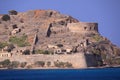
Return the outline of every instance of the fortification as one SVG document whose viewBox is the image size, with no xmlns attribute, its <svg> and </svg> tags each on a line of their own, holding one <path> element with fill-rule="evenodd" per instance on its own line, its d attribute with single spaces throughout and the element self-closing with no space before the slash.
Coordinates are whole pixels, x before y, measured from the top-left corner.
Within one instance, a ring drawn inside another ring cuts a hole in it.
<svg viewBox="0 0 120 80">
<path fill-rule="evenodd" d="M 69 23 L 67 26 L 71 32 L 82 34 L 88 33 L 91 34 L 89 33 L 94 33 L 98 32 L 98 23 L 91 23 L 83 22 L 79 22 L 77 23 Z"/>
</svg>

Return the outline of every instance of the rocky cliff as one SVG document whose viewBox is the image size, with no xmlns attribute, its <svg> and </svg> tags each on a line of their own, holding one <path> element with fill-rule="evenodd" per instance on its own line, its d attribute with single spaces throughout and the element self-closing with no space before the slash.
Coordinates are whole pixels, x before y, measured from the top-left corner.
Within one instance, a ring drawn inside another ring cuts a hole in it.
<svg viewBox="0 0 120 80">
<path fill-rule="evenodd" d="M 0 15 L 0 47 L 1 51 L 3 49 L 13 53 L 20 52 L 25 53 L 26 55 L 25 50 L 29 50 L 31 51 L 27 53 L 35 54 L 42 53 L 46 52 L 46 54 L 63 54 L 61 55 L 68 54 L 72 54 L 81 53 L 81 52 L 85 54 L 94 54 L 95 57 L 98 62 L 98 65 L 105 64 L 110 64 L 108 65 L 115 64 L 120 64 L 119 58 L 120 54 L 120 48 L 113 44 L 106 38 L 101 35 L 100 34 L 98 28 L 98 23 L 91 23 L 78 21 L 78 20 L 70 16 L 66 15 L 64 15 L 56 11 L 52 10 L 33 10 L 25 12 L 18 12 L 14 10 L 9 11 L 9 14 L 4 14 Z M 11 46 L 9 50 L 9 45 L 13 44 L 14 48 L 11 48 Z M 7 46 L 7 49 L 4 48 Z"/>
</svg>

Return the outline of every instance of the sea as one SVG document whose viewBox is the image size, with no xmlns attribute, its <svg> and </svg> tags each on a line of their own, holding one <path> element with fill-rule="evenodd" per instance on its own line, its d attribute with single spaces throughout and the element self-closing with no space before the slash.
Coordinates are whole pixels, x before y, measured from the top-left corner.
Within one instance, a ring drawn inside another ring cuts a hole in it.
<svg viewBox="0 0 120 80">
<path fill-rule="evenodd" d="M 18 69 L 12 69 L 0 70 L 0 80 L 120 80 L 120 68 L 97 68 L 95 69 L 20 69 L 22 70 Z"/>
</svg>

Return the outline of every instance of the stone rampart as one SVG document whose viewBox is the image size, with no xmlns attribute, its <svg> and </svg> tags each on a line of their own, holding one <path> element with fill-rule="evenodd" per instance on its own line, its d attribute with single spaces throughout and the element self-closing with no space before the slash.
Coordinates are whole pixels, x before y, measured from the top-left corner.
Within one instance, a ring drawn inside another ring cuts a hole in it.
<svg viewBox="0 0 120 80">
<path fill-rule="evenodd" d="M 96 61 L 94 60 L 94 56 L 92 55 L 86 55 L 82 53 L 75 53 L 77 54 L 73 54 L 69 55 L 70 54 L 62 55 L 56 55 L 58 54 L 54 55 L 45 55 L 41 54 L 33 55 L 26 55 L 28 56 L 24 55 L 17 55 L 10 57 L 7 58 L 11 60 L 11 61 L 15 61 L 26 62 L 29 64 L 32 64 L 37 61 L 44 61 L 46 63 L 50 61 L 51 63 L 51 67 L 55 68 L 53 67 L 55 67 L 54 62 L 58 61 L 61 62 L 68 62 L 72 64 L 73 68 L 84 68 L 91 67 L 95 65 L 96 65 Z M 5 59 L 4 58 L 0 58 L 1 61 Z M 90 59 L 91 57 L 92 59 L 93 60 Z"/>
<path fill-rule="evenodd" d="M 87 33 L 94 32 L 98 32 L 98 24 L 96 23 L 89 23 L 83 22 L 79 22 L 77 23 L 69 23 L 67 26 L 71 32 L 80 33 L 82 34 Z"/>
</svg>

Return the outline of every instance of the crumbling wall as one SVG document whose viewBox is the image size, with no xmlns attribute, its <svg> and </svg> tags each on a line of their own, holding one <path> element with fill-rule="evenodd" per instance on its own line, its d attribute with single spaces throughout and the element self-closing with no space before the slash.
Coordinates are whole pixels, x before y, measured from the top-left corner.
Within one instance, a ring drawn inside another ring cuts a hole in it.
<svg viewBox="0 0 120 80">
<path fill-rule="evenodd" d="M 89 23 L 83 22 L 80 22 L 76 23 L 69 23 L 67 26 L 71 32 L 83 34 L 88 33 L 94 32 L 98 32 L 98 24 L 96 23 Z"/>
</svg>

